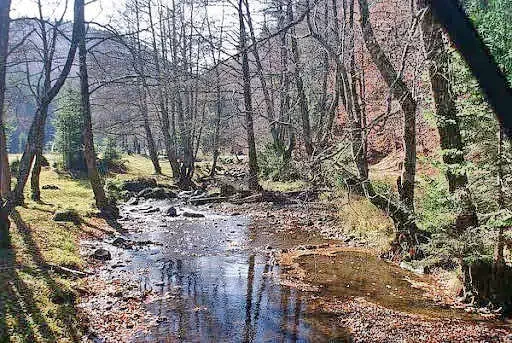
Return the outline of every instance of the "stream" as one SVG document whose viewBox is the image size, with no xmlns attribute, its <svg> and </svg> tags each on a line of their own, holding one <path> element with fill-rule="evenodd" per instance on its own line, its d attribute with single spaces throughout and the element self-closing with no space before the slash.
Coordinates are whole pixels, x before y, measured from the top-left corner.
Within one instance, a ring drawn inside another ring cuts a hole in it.
<svg viewBox="0 0 512 343">
<path fill-rule="evenodd" d="M 275 262 L 276 252 L 307 244 L 335 244 L 319 236 L 302 231 L 287 231 L 271 225 L 253 225 L 250 217 L 243 214 L 218 214 L 207 206 L 194 207 L 177 202 L 151 200 L 135 205 L 124 205 L 121 210 L 122 218 L 120 222 L 125 231 L 123 237 L 128 242 L 147 242 L 130 248 L 116 247 L 104 242 L 103 246 L 112 253 L 112 258 L 100 272 L 106 279 L 124 278 L 135 282 L 140 293 L 150 292 L 158 295 L 144 306 L 158 320 L 148 331 L 137 333 L 129 340 L 135 342 L 323 342 L 351 342 L 349 331 L 340 325 L 335 314 L 324 311 L 316 303 L 323 297 L 364 297 L 385 307 L 407 312 L 438 316 L 465 316 L 450 309 L 440 307 L 423 297 L 423 291 L 411 286 L 410 280 L 421 278 L 364 252 L 349 251 L 330 256 L 307 254 L 299 260 L 299 266 L 307 272 L 306 281 L 319 287 L 317 292 L 307 292 L 279 283 L 286 273 Z M 170 205 L 176 208 L 178 216 L 172 217 L 165 214 Z"/>
</svg>

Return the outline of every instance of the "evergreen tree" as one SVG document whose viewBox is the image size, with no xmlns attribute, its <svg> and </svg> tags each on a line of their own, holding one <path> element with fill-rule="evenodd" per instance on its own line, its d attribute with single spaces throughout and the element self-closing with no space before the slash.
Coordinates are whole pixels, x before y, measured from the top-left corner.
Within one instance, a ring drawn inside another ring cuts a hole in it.
<svg viewBox="0 0 512 343">
<path fill-rule="evenodd" d="M 55 140 L 57 150 L 62 154 L 63 168 L 69 171 L 86 171 L 83 152 L 82 135 L 82 130 L 83 122 L 80 111 L 80 94 L 78 90 L 69 87 L 59 99 L 58 104 L 58 109 L 55 120 L 56 135 Z"/>
</svg>

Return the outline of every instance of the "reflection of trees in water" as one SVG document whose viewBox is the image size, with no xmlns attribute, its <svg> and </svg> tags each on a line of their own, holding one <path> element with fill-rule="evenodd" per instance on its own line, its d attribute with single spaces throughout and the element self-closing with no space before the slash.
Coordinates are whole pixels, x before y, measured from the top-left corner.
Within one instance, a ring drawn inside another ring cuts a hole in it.
<svg viewBox="0 0 512 343">
<path fill-rule="evenodd" d="M 167 317 L 167 321 L 161 323 L 154 331 L 160 338 L 178 335 L 179 339 L 191 340 L 206 339 L 222 340 L 227 339 L 236 341 L 253 342 L 269 336 L 280 341 L 296 341 L 304 335 L 299 332 L 302 306 L 300 297 L 295 290 L 275 284 L 267 275 L 273 272 L 273 267 L 268 264 L 268 256 L 263 261 L 252 255 L 242 262 L 235 259 L 210 257 L 206 259 L 180 260 L 170 260 L 165 263 L 152 281 L 162 283 L 171 296 L 162 298 L 153 304 L 158 316 Z"/>
</svg>

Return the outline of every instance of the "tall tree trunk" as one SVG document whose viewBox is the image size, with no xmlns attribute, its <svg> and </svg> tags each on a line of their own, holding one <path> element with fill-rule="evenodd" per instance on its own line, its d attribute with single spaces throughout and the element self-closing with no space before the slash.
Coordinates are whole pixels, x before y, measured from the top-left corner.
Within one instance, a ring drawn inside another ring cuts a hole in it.
<svg viewBox="0 0 512 343">
<path fill-rule="evenodd" d="M 220 84 L 220 77 L 219 72 L 217 67 L 216 70 L 216 114 L 214 127 L 213 148 L 213 160 L 211 169 L 210 174 L 211 177 L 214 177 L 216 173 L 217 163 L 219 152 L 220 129 L 222 113 L 222 98 Z"/>
<path fill-rule="evenodd" d="M 8 51 L 9 29 L 10 20 L 9 16 L 11 0 L 0 1 L 0 207 L 0 248 L 6 247 L 10 246 L 8 212 L 2 211 L 4 206 L 4 198 L 8 196 L 10 192 L 10 187 L 11 177 L 8 157 L 6 136 L 5 132 L 4 115 L 4 108 L 6 85 L 6 66 Z"/>
<path fill-rule="evenodd" d="M 246 41 L 247 37 L 244 20 L 243 9 L 243 0 L 239 0 L 238 7 L 238 12 L 240 32 L 240 42 L 239 46 L 241 52 L 242 62 L 243 87 L 245 110 L 245 121 L 247 133 L 247 140 L 249 152 L 249 188 L 253 190 L 260 190 L 261 188 L 258 181 L 258 168 L 256 146 L 254 133 L 253 120 L 252 95 L 251 92 L 251 80 L 248 55 L 246 47 Z"/>
<path fill-rule="evenodd" d="M 266 81 L 259 53 L 259 48 L 253 26 L 248 0 L 244 0 L 246 10 L 246 14 L 249 30 L 250 35 L 252 43 L 252 51 L 254 58 L 256 66 L 256 71 L 258 75 L 262 89 L 262 91 L 266 109 L 267 117 L 270 127 L 270 129 L 274 144 L 279 153 L 283 150 L 283 145 L 279 138 L 278 130 L 278 126 L 275 120 L 275 113 L 273 104 L 267 85 L 267 81 Z"/>
<path fill-rule="evenodd" d="M 156 69 L 157 76 L 158 106 L 162 134 L 164 141 L 167 156 L 173 173 L 173 177 L 176 179 L 181 177 L 181 172 L 170 133 L 170 127 L 169 114 L 164 95 L 163 84 L 162 79 L 163 77 L 160 65 L 160 59 L 156 41 L 155 23 L 153 21 L 151 0 L 148 0 L 147 4 L 148 14 L 151 29 L 152 39 L 153 57 Z"/>
<path fill-rule="evenodd" d="M 141 89 L 142 94 L 140 94 L 140 101 L 141 103 L 140 108 L 141 114 L 143 118 L 145 134 L 146 136 L 146 140 L 148 144 L 149 155 L 153 165 L 155 174 L 162 174 L 161 166 L 160 165 L 156 148 L 153 136 L 151 129 L 147 111 L 148 111 L 145 96 L 146 98 L 145 89 Z M 138 149 L 139 153 L 140 153 L 140 148 Z"/>
<path fill-rule="evenodd" d="M 449 62 L 449 55 L 443 41 L 441 26 L 433 16 L 427 0 L 417 0 L 417 8 L 425 11 L 421 24 L 423 43 L 429 63 L 428 67 L 431 89 L 434 100 L 437 125 L 444 164 L 447 168 L 446 173 L 450 193 L 455 194 L 459 209 L 455 224 L 456 232 L 460 234 L 469 227 L 476 227 L 478 223 L 476 208 L 472 200 L 471 193 L 468 186 L 468 179 L 463 167 L 465 161 L 464 156 L 464 144 L 462 139 L 459 120 L 455 101 L 449 80 L 450 67 Z M 472 296 L 470 268 L 461 261 L 466 296 Z"/>
<path fill-rule="evenodd" d="M 81 91 L 81 113 L 83 117 L 83 134 L 82 138 L 84 146 L 84 155 L 87 166 L 88 175 L 94 195 L 97 208 L 105 215 L 109 217 L 117 217 L 118 211 L 115 205 L 109 203 L 104 191 L 102 181 L 97 168 L 96 154 L 94 148 L 91 113 L 88 75 L 87 64 L 87 51 L 85 37 L 84 0 L 74 0 L 79 3 L 77 8 L 79 12 L 78 19 L 79 24 L 78 31 L 80 87 Z"/>
<path fill-rule="evenodd" d="M 399 101 L 404 115 L 403 126 L 404 154 L 402 174 L 398 182 L 399 186 L 400 199 L 407 207 L 409 211 L 414 212 L 414 190 L 416 163 L 416 111 L 417 105 L 410 90 L 403 80 L 402 76 L 398 74 L 391 62 L 382 49 L 374 34 L 372 26 L 370 22 L 368 4 L 367 0 L 359 0 L 360 10 L 360 17 L 363 36 L 364 41 L 373 61 L 390 90 L 394 98 Z"/>
<path fill-rule="evenodd" d="M 295 36 L 295 29 L 293 25 L 290 31 L 290 36 L 292 52 L 292 61 L 294 64 L 294 75 L 297 91 L 300 113 L 301 115 L 302 131 L 307 157 L 312 157 L 314 151 L 311 133 L 309 110 L 307 100 L 304 89 L 303 81 L 301 76 L 300 57 L 299 49 L 297 39 Z M 294 21 L 293 6 L 293 2 L 288 0 L 287 11 L 288 20 L 290 23 Z"/>
<path fill-rule="evenodd" d="M 32 169 L 31 180 L 31 199 L 37 202 L 41 201 L 40 182 L 40 173 L 42 168 L 41 164 L 43 156 L 42 142 L 41 141 L 38 145 L 34 162 Z"/>
<path fill-rule="evenodd" d="M 280 99 L 279 106 L 279 122 L 281 123 L 279 126 L 279 138 L 281 142 L 284 142 L 286 137 L 289 139 L 283 155 L 283 159 L 286 161 L 291 159 L 293 150 L 295 147 L 295 131 L 291 125 L 290 104 L 290 80 L 288 68 L 288 61 L 289 63 L 288 55 L 287 32 L 284 28 L 287 21 L 287 16 L 283 10 L 283 6 L 280 0 L 278 6 L 279 11 L 281 14 L 278 22 L 278 26 L 281 31 L 279 35 L 280 43 L 280 64 L 281 70 L 279 84 L 280 93 L 279 98 Z"/>
<path fill-rule="evenodd" d="M 469 227 L 474 227 L 478 225 L 478 221 L 475 208 L 468 185 L 468 177 L 461 167 L 464 163 L 464 145 L 462 140 L 459 120 L 455 101 L 449 81 L 449 56 L 443 42 L 441 25 L 434 18 L 426 0 L 417 0 L 417 7 L 426 11 L 421 24 L 423 42 L 429 61 L 428 67 L 431 87 L 435 106 L 437 125 L 440 138 L 440 144 L 443 151 L 443 161 L 447 168 L 446 175 L 450 193 L 454 193 L 458 199 L 460 210 L 457 220 L 457 230 L 462 231 Z"/>
<path fill-rule="evenodd" d="M 153 165 L 155 174 L 162 174 L 161 167 L 158 158 L 158 154 L 155 145 L 154 137 L 153 136 L 150 125 L 147 102 L 147 93 L 146 91 L 147 87 L 144 63 L 142 56 L 142 50 L 140 36 L 140 14 L 138 1 L 136 0 L 135 3 L 136 27 L 136 38 L 137 48 L 136 61 L 138 65 L 139 72 L 138 85 L 139 107 L 143 119 L 145 134 L 149 152 L 149 155 Z M 139 148 L 139 154 L 140 152 L 140 146 Z"/>
</svg>

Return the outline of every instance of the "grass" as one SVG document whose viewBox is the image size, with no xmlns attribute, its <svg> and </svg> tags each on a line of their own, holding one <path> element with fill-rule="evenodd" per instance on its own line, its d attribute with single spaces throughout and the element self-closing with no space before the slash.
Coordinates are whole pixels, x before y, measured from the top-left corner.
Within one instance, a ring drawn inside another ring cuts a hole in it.
<svg viewBox="0 0 512 343">
<path fill-rule="evenodd" d="M 97 211 L 94 207 L 94 199 L 88 180 L 76 180 L 65 174 L 60 174 L 51 168 L 46 166 L 41 173 L 41 185 L 57 185 L 59 190 L 41 190 L 42 204 L 30 200 L 29 185 L 26 186 L 25 206 L 19 207 L 11 217 L 11 250 L 0 250 L 0 342 L 70 342 L 79 341 L 81 334 L 81 326 L 74 303 L 78 295 L 76 290 L 83 287 L 80 280 L 72 280 L 51 271 L 47 265 L 52 264 L 77 269 L 83 268 L 85 264 L 79 252 L 79 238 L 90 235 L 100 236 L 105 232 L 112 232 L 112 228 L 103 220 L 94 216 Z M 128 173 L 112 176 L 116 179 L 122 180 L 151 175 L 153 171 L 149 160 L 140 156 L 126 156 Z M 82 219 L 82 223 L 78 225 L 70 223 L 57 223 L 51 219 L 56 210 L 68 208 L 76 210 Z M 160 182 L 171 181 L 169 164 L 162 161 L 161 165 L 165 175 L 155 176 Z M 60 157 L 56 155 L 46 155 L 51 165 Z M 10 156 L 10 161 L 14 160 L 18 156 Z"/>
<path fill-rule="evenodd" d="M 345 196 L 338 204 L 338 221 L 341 226 L 341 230 L 348 234 L 351 234 L 364 241 L 370 246 L 381 252 L 389 250 L 390 244 L 394 234 L 393 224 L 390 218 L 384 214 L 381 210 L 377 208 L 366 198 L 354 195 L 349 198 Z"/>
</svg>

